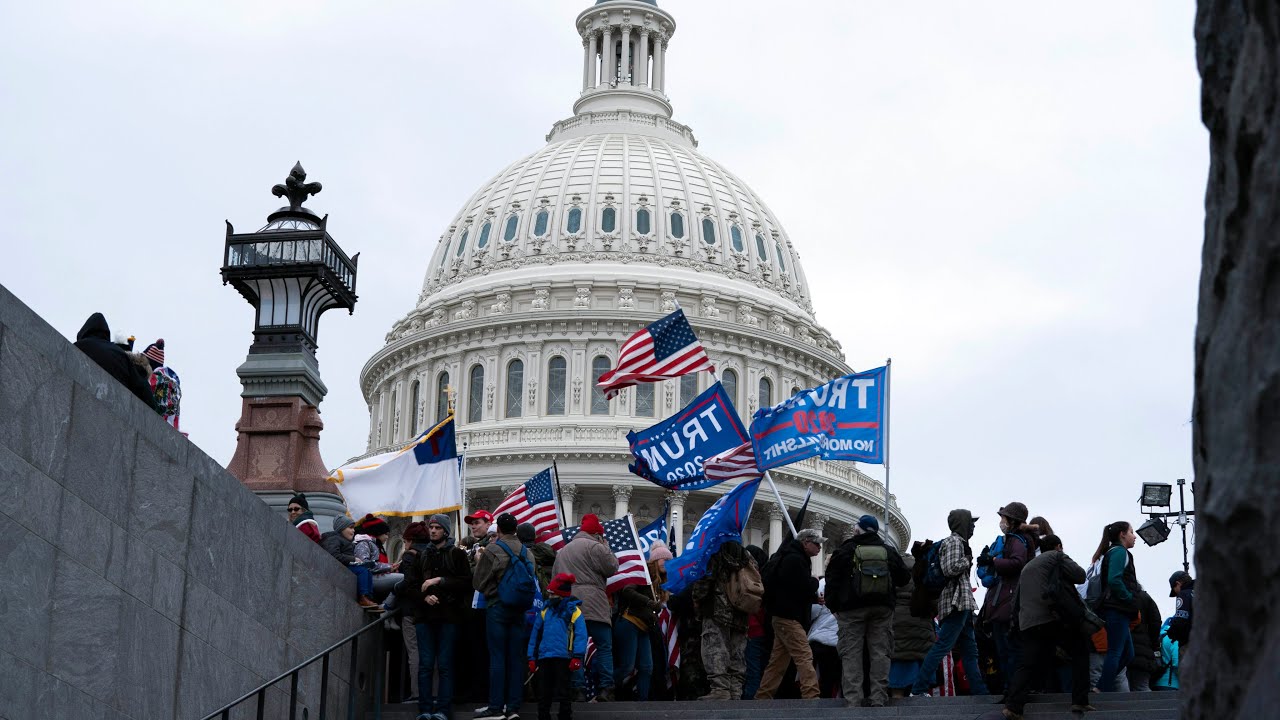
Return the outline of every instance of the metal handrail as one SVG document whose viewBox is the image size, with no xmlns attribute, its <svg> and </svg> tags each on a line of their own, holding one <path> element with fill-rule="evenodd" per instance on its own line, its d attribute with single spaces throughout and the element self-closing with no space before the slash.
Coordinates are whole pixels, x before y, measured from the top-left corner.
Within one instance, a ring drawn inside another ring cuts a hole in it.
<svg viewBox="0 0 1280 720">
<path fill-rule="evenodd" d="M 394 613 L 387 613 L 330 646 L 316 655 L 209 714 L 201 720 L 229 720 L 232 708 L 252 698 L 257 697 L 256 720 L 264 720 L 266 692 L 272 686 L 286 678 L 290 678 L 290 701 L 289 720 L 296 720 L 299 672 L 318 661 L 322 663 L 318 720 L 325 720 L 330 660 L 329 655 L 347 644 L 351 643 L 351 660 L 348 673 L 348 720 L 354 720 L 357 687 L 356 674 L 359 637 L 374 628 L 382 626 L 394 617 Z M 382 705 L 382 637 L 379 633 L 376 668 L 372 686 L 374 693 L 374 720 L 380 720 Z"/>
</svg>

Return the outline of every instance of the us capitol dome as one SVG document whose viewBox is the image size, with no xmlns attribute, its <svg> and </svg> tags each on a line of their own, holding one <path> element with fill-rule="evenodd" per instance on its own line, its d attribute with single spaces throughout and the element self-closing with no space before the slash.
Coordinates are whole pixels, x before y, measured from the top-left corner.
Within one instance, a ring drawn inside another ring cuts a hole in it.
<svg viewBox="0 0 1280 720">
<path fill-rule="evenodd" d="M 715 381 L 708 372 L 625 389 L 610 401 L 594 387 L 594 379 L 613 366 L 622 340 L 662 315 L 683 307 L 746 424 L 755 410 L 850 371 L 838 342 L 817 322 L 798 252 L 775 214 L 744 181 L 700 152 L 691 128 L 674 120 L 666 88 L 668 44 L 677 29 L 673 15 L 645 0 L 603 0 L 579 14 L 574 25 L 583 42 L 581 89 L 570 117 L 553 124 L 543 147 L 505 167 L 466 200 L 435 246 L 417 304 L 391 330 L 360 373 L 362 391 L 370 409 L 368 453 L 384 452 L 414 437 L 455 409 L 459 447 L 466 446 L 465 508 L 494 508 L 511 489 L 557 460 L 565 511 L 574 525 L 588 511 L 615 518 L 630 511 L 642 527 L 671 503 L 673 539 L 681 543 L 703 512 L 732 482 L 701 491 L 671 493 L 628 472 L 628 431 L 646 428 L 678 411 Z M 809 459 L 771 471 L 793 515 L 810 484 L 814 493 L 804 523 L 830 538 L 819 564 L 865 512 L 882 517 L 885 487 L 849 463 Z M 761 486 L 744 540 L 773 550 L 783 536 L 783 519 L 766 484 Z M 911 529 L 894 502 L 888 535 L 903 548 Z"/>
</svg>

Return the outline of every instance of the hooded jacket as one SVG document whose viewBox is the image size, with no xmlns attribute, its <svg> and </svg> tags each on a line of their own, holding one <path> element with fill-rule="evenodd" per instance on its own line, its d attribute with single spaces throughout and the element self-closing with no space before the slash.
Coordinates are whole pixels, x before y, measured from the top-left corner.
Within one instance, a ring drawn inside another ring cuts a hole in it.
<svg viewBox="0 0 1280 720">
<path fill-rule="evenodd" d="M 321 535 L 320 546 L 345 565 L 353 564 L 357 562 L 354 551 L 354 543 L 346 538 L 338 531 L 330 531 Z"/>
<path fill-rule="evenodd" d="M 727 589 L 732 576 L 754 561 L 740 543 L 727 541 L 708 559 L 706 574 L 692 585 L 692 598 L 699 615 L 706 621 L 714 622 L 732 631 L 745 632 L 748 627 L 749 615 L 733 607 L 728 600 Z M 809 611 L 807 604 L 804 610 L 806 623 Z M 816 579 L 813 589 L 816 595 Z M 766 585 L 766 599 L 769 592 Z"/>
<path fill-rule="evenodd" d="M 606 589 L 608 578 L 618 571 L 618 560 L 602 537 L 581 530 L 558 553 L 554 562 L 552 575 L 567 573 L 575 576 L 574 595 L 580 599 L 585 617 L 587 621 L 611 624 L 611 609 Z"/>
<path fill-rule="evenodd" d="M 300 514 L 294 521 L 295 527 L 312 540 L 317 543 L 321 543 L 322 535 L 312 512 L 307 511 Z"/>
<path fill-rule="evenodd" d="M 907 584 L 898 588 L 895 606 L 893 630 L 894 646 L 891 659 L 899 661 L 920 661 L 924 658 L 935 639 L 932 620 L 915 617 L 911 611 L 911 602 L 914 591 L 914 585 L 910 580 Z M 913 557 L 903 563 L 915 563 Z"/>
<path fill-rule="evenodd" d="M 1005 533 L 1000 539 L 1000 550 L 991 553 L 992 565 L 979 570 L 987 570 L 994 581 L 989 584 L 983 583 L 989 588 L 984 599 L 983 610 L 985 622 L 1008 623 L 1013 620 L 1013 599 L 1018 587 L 1020 576 L 1026 564 L 1036 556 L 1028 538 L 1031 533 L 1022 530 Z"/>
<path fill-rule="evenodd" d="M 782 546 L 777 555 L 768 562 L 762 578 L 765 586 L 764 607 L 774 617 L 792 620 L 807 625 L 811 612 L 811 606 L 817 599 L 818 580 L 812 576 L 812 562 L 801 541 L 792 537 Z"/>
<path fill-rule="evenodd" d="M 371 571 L 375 574 L 382 574 L 390 571 L 391 565 L 381 561 L 382 551 L 376 538 L 366 534 L 357 533 L 354 540 L 354 551 L 357 561 L 364 563 L 372 563 Z"/>
<path fill-rule="evenodd" d="M 1156 668 L 1155 657 L 1160 654 L 1162 629 L 1163 623 L 1158 605 L 1150 595 L 1144 591 L 1138 595 L 1137 600 L 1141 615 L 1140 623 L 1131 630 L 1134 655 L 1127 667 L 1132 670 L 1149 673 Z"/>
<path fill-rule="evenodd" d="M 93 313 L 86 321 L 78 333 L 75 346 L 157 413 L 161 412 L 149 383 L 149 374 L 133 361 L 124 349 L 111 342 L 109 326 L 102 313 Z"/>
<path fill-rule="evenodd" d="M 569 659 L 573 658 L 582 659 L 585 655 L 588 638 L 584 614 L 581 609 L 579 600 L 571 596 L 567 598 L 554 596 L 544 603 L 543 608 L 534 614 L 534 622 L 527 649 L 529 659 L 534 661 L 552 658 Z"/>
<path fill-rule="evenodd" d="M 464 551 L 457 547 L 452 537 L 447 535 L 439 546 L 431 542 L 415 543 L 413 548 L 407 552 L 401 563 L 404 579 L 396 596 L 409 599 L 406 609 L 412 608 L 415 623 L 457 623 L 462 621 L 471 596 L 472 584 L 471 568 Z M 442 579 L 423 593 L 422 586 L 425 581 L 437 577 Z M 439 601 L 432 606 L 426 599 L 433 596 Z"/>
<path fill-rule="evenodd" d="M 970 511 L 963 509 L 950 511 L 948 518 L 948 527 L 952 530 L 952 534 L 943 540 L 939 553 L 939 557 L 942 573 L 948 579 L 939 597 L 938 618 L 944 618 L 956 611 L 973 612 L 977 609 L 969 577 L 973 559 L 973 555 L 969 543 L 974 531 L 975 519 Z"/>
<path fill-rule="evenodd" d="M 863 532 L 848 539 L 833 553 L 826 569 L 826 605 L 833 613 L 865 607 L 893 607 L 895 603 L 895 592 L 879 598 L 858 595 L 854 575 L 854 557 L 859 546 L 882 546 L 886 548 L 889 567 L 893 587 L 902 587 L 910 582 L 910 574 L 896 549 L 886 545 L 878 532 Z"/>
</svg>

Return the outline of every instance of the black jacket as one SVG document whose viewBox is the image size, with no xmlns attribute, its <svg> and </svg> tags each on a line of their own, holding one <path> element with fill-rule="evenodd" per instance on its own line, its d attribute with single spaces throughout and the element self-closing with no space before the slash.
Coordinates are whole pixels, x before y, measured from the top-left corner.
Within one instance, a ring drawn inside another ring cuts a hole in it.
<svg viewBox="0 0 1280 720">
<path fill-rule="evenodd" d="M 800 541 L 793 538 L 788 540 L 773 558 L 768 562 L 762 579 L 765 585 L 764 602 L 766 611 L 774 617 L 793 620 L 807 626 L 811 615 L 811 607 L 817 600 L 818 580 L 812 576 L 812 561 Z"/>
<path fill-rule="evenodd" d="M 147 376 L 140 366 L 136 365 L 123 348 L 111 342 L 109 326 L 102 313 L 94 313 L 86 321 L 77 335 L 75 346 L 156 412 L 160 412 Z"/>
<path fill-rule="evenodd" d="M 1175 613 L 1171 619 L 1167 633 L 1170 640 L 1178 643 L 1185 648 L 1190 636 L 1194 615 L 1194 580 L 1184 582 L 1181 590 L 1177 596 L 1175 606 Z"/>
<path fill-rule="evenodd" d="M 430 541 L 414 547 L 415 561 L 407 565 L 402 561 L 401 568 L 405 576 L 401 590 L 402 596 L 411 594 L 416 595 L 418 601 L 415 605 L 415 622 L 438 622 L 457 623 L 462 621 L 472 595 L 472 572 L 465 551 L 455 545 L 452 538 L 447 538 L 440 548 Z M 422 586 L 425 581 L 438 576 L 443 579 L 423 593 Z M 429 604 L 426 599 L 434 595 L 438 600 L 436 605 Z"/>
<path fill-rule="evenodd" d="M 1163 623 L 1158 605 L 1147 592 L 1142 592 L 1138 597 L 1138 603 L 1141 614 L 1141 621 L 1131 632 L 1134 651 L 1134 655 L 1128 667 L 1141 672 L 1151 672 L 1155 668 L 1154 657 L 1160 653 L 1161 645 L 1160 636 Z"/>
<path fill-rule="evenodd" d="M 339 561 L 347 565 L 355 563 L 354 543 L 346 538 L 338 531 L 328 531 L 321 536 L 320 545 Z"/>
<path fill-rule="evenodd" d="M 853 576 L 854 570 L 854 555 L 858 546 L 886 546 L 892 585 L 897 588 L 907 585 L 912 578 L 896 549 L 885 544 L 879 534 L 869 532 L 854 536 L 845 541 L 833 554 L 826 569 L 825 599 L 827 607 L 833 612 L 837 612 L 872 606 L 895 607 L 895 593 L 891 592 L 882 597 L 869 597 L 858 595 Z"/>
</svg>

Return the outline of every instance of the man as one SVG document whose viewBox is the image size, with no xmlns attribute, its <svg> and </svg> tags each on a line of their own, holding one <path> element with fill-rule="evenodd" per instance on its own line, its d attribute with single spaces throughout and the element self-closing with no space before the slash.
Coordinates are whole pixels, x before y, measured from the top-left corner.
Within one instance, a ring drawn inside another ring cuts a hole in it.
<svg viewBox="0 0 1280 720">
<path fill-rule="evenodd" d="M 485 632 L 486 624 L 484 595 L 476 591 L 469 600 L 460 642 L 458 660 L 461 670 L 458 674 L 459 684 L 456 695 L 470 702 L 488 702 L 488 691 L 486 681 L 489 663 Z M 468 530 L 458 543 L 468 559 L 470 570 L 474 574 L 477 560 L 494 537 L 493 516 L 488 510 L 478 509 L 463 518 Z"/>
<path fill-rule="evenodd" d="M 1176 598 L 1175 605 L 1175 613 L 1170 621 L 1167 635 L 1171 641 L 1178 643 L 1180 653 L 1185 652 L 1190 637 L 1194 614 L 1194 580 L 1190 574 L 1184 571 L 1178 571 L 1169 577 L 1170 588 L 1170 597 Z"/>
<path fill-rule="evenodd" d="M 755 699 L 770 700 L 777 691 L 789 663 L 795 661 L 802 699 L 819 698 L 818 679 L 804 624 L 810 616 L 812 603 L 817 602 L 818 580 L 812 576 L 812 558 L 818 554 L 826 540 L 816 529 L 804 529 L 793 539 L 787 541 L 767 564 L 763 576 L 765 587 L 764 606 L 772 618 L 774 642 L 769 662 L 765 669 Z"/>
<path fill-rule="evenodd" d="M 948 526 L 953 533 L 943 540 L 938 554 L 942 573 L 946 579 L 938 603 L 939 630 L 937 639 L 924 659 L 912 689 L 911 695 L 927 695 L 934 682 L 938 666 L 945 656 L 955 648 L 960 655 L 972 695 L 987 695 L 988 691 L 978 664 L 974 624 L 976 605 L 969 578 L 974 558 L 968 541 L 973 537 L 977 519 L 968 509 L 955 509 L 948 514 Z"/>
<path fill-rule="evenodd" d="M 75 346 L 157 413 L 161 412 L 151 388 L 146 373 L 130 357 L 127 351 L 111 341 L 111 333 L 105 317 L 100 313 L 93 313 L 86 321 L 78 333 Z"/>
<path fill-rule="evenodd" d="M 604 528 L 597 515 L 588 514 L 583 517 L 579 531 L 570 542 L 559 551 L 553 565 L 553 575 L 570 574 L 575 576 L 574 595 L 580 599 L 588 634 L 595 646 L 595 665 L 599 680 L 596 699 L 599 703 L 614 700 L 614 679 L 612 641 L 611 608 L 606 589 L 608 578 L 618 571 L 618 561 L 604 538 Z M 586 675 L 580 671 L 574 673 L 572 679 L 575 699 L 580 699 Z"/>
<path fill-rule="evenodd" d="M 838 649 L 841 660 L 843 694 L 850 705 L 859 705 L 868 700 L 863 693 L 863 649 L 867 647 L 870 666 L 870 706 L 884 706 L 888 698 L 888 682 L 893 644 L 894 611 L 896 596 L 894 589 L 910 583 L 910 575 L 899 553 L 885 543 L 879 534 L 879 522 L 873 515 L 863 515 L 854 527 L 853 534 L 833 555 L 826 569 L 826 605 L 835 615 L 838 626 Z"/>
<path fill-rule="evenodd" d="M 1020 648 L 1016 635 L 1011 633 L 1013 622 L 1013 602 L 1023 567 L 1035 556 L 1035 530 L 1026 524 L 1029 512 L 1025 504 L 1014 501 L 998 509 L 999 525 L 1002 534 L 993 546 L 984 547 L 976 561 L 980 581 L 988 589 L 984 599 L 981 618 L 990 628 L 996 651 L 997 667 L 1005 685 L 1009 684 L 1020 661 Z"/>
<path fill-rule="evenodd" d="M 728 587 L 734 576 L 745 567 L 754 567 L 754 560 L 737 541 L 726 541 L 708 561 L 705 575 L 692 586 L 692 598 L 697 615 L 702 619 L 700 654 L 710 688 L 710 693 L 699 697 L 700 700 L 727 700 L 740 698 L 745 682 L 745 653 L 748 625 L 748 613 L 732 606 L 728 593 Z"/>
<path fill-rule="evenodd" d="M 524 560 L 520 558 L 523 547 L 516 535 L 517 521 L 514 515 L 505 512 L 497 518 L 497 535 L 478 557 L 473 578 L 473 588 L 484 595 L 486 619 L 485 629 L 489 653 L 489 680 L 488 705 L 476 713 L 476 720 L 516 720 L 523 697 L 523 684 L 525 677 L 525 608 L 510 608 L 503 604 L 499 596 L 499 584 L 515 562 L 532 563 L 526 551 Z M 530 578 L 535 577 L 531 565 L 529 571 Z"/>
<path fill-rule="evenodd" d="M 419 601 L 414 604 L 413 626 L 417 642 L 417 656 L 418 720 L 434 720 L 451 717 L 454 682 L 454 652 L 459 624 L 464 616 L 472 590 L 471 569 L 464 552 L 456 546 L 449 530 L 451 522 L 447 515 L 437 514 L 430 517 L 426 525 L 428 535 L 425 542 L 414 541 L 412 548 L 413 558 L 407 550 L 402 564 L 406 578 L 401 586 L 403 595 L 413 595 Z M 438 688 L 432 679 L 436 669 L 439 673 Z"/>
</svg>

